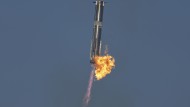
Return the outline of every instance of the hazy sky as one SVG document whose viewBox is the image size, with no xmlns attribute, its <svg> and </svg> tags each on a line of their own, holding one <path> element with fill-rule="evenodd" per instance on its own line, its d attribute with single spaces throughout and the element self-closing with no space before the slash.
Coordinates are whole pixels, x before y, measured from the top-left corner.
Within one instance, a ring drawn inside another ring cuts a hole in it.
<svg viewBox="0 0 190 107">
<path fill-rule="evenodd" d="M 90 43 L 92 36 L 94 12 L 94 7 L 93 0 L 0 0 L 0 107 L 82 107 L 82 100 L 86 90 L 91 69 L 89 61 Z M 116 60 L 116 67 L 110 75 L 100 81 L 95 81 L 92 91 L 92 98 L 89 107 L 190 107 L 190 39 L 190 0 L 107 0 L 108 3 L 105 5 L 103 29 L 102 39 L 103 45 L 108 45 L 110 54 L 114 56 Z"/>
</svg>

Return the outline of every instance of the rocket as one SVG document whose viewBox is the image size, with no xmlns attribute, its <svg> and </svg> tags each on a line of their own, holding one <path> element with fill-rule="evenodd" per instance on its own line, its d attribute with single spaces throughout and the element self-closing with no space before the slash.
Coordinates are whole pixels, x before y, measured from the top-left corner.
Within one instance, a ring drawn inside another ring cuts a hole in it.
<svg viewBox="0 0 190 107">
<path fill-rule="evenodd" d="M 94 2 L 95 4 L 95 8 L 94 23 L 93 30 L 93 34 L 91 42 L 90 57 L 90 63 L 92 63 L 93 65 L 94 61 L 94 57 L 96 56 L 100 56 L 101 52 L 101 37 L 102 29 L 103 15 L 103 11 L 105 2 L 102 0 L 98 0 Z"/>
</svg>

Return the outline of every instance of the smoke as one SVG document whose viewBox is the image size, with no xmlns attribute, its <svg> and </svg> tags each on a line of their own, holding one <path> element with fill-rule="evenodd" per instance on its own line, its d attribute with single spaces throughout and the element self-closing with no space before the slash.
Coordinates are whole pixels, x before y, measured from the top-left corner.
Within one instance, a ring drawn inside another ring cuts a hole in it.
<svg viewBox="0 0 190 107">
<path fill-rule="evenodd" d="M 93 84 L 94 73 L 95 71 L 94 67 L 93 67 L 91 72 L 89 80 L 88 85 L 87 91 L 83 100 L 84 100 L 84 104 L 83 107 L 87 107 L 90 100 L 91 93 L 91 89 Z"/>
</svg>

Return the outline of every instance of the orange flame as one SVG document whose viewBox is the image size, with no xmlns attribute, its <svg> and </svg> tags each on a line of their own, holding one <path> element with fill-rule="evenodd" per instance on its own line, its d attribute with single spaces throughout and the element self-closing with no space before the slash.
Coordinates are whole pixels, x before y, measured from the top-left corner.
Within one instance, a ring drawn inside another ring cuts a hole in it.
<svg viewBox="0 0 190 107">
<path fill-rule="evenodd" d="M 108 55 L 102 56 L 96 56 L 94 57 L 95 65 L 94 63 L 95 69 L 95 76 L 97 80 L 99 80 L 103 78 L 107 75 L 111 73 L 112 68 L 115 67 L 115 59 L 111 56 L 107 54 Z"/>
</svg>

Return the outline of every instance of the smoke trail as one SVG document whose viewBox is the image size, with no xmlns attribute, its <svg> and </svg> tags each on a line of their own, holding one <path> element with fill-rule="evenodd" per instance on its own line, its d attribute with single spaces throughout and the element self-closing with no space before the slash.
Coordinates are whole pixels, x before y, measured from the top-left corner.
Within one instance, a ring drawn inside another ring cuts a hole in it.
<svg viewBox="0 0 190 107">
<path fill-rule="evenodd" d="M 91 90 L 93 82 L 94 74 L 94 66 L 93 68 L 90 75 L 88 86 L 87 91 L 84 98 L 84 105 L 82 106 L 87 107 L 90 100 Z"/>
</svg>

